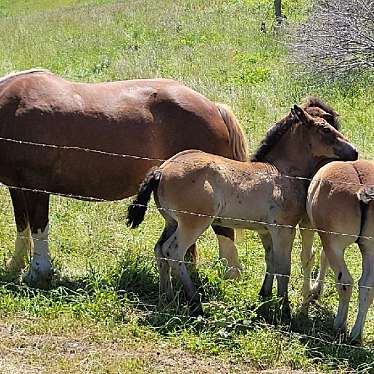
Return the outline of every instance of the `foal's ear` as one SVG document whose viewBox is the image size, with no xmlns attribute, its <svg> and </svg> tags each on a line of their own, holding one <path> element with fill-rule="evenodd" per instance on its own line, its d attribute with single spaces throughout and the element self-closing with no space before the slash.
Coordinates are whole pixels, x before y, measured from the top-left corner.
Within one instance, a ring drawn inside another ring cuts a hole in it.
<svg viewBox="0 0 374 374">
<path fill-rule="evenodd" d="M 296 105 L 293 105 L 295 106 L 291 109 L 291 113 L 299 120 L 303 123 L 305 124 L 309 124 L 313 122 L 313 118 L 306 112 L 300 107 Z"/>
</svg>

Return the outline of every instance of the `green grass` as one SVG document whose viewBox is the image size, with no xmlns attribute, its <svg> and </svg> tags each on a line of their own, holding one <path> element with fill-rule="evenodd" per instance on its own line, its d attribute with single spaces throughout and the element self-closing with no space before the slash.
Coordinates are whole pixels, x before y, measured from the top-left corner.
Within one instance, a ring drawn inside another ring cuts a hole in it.
<svg viewBox="0 0 374 374">
<path fill-rule="evenodd" d="M 21 284 L 3 284 L 0 288 L 0 313 L 2 317 L 0 354 L 1 370 L 14 372 L 40 369 L 44 372 L 70 372 L 115 373 L 132 371 L 171 372 L 186 370 L 193 372 L 226 372 L 286 368 L 306 371 L 367 372 L 374 371 L 374 313 L 370 308 L 363 348 L 355 349 L 326 343 L 299 335 L 309 335 L 333 342 L 332 320 L 338 303 L 331 273 L 321 306 L 311 308 L 308 317 L 301 313 L 301 275 L 299 262 L 300 240 L 295 242 L 290 293 L 294 316 L 291 326 L 264 325 L 264 315 L 257 297 L 264 271 L 263 249 L 255 233 L 249 231 L 238 243 L 241 260 L 246 270 L 239 282 L 224 280 L 213 233 L 209 231 L 199 241 L 200 263 L 198 269 L 205 296 L 206 320 L 188 319 L 183 301 L 164 309 L 143 306 L 158 303 L 158 280 L 153 258 L 153 247 L 162 228 L 162 221 L 155 211 L 150 212 L 140 229 L 130 232 L 125 226 L 127 202 L 105 203 L 89 203 L 53 197 L 51 207 L 51 253 L 65 283 L 50 291 L 35 291 Z M 251 139 L 252 149 L 259 143 L 269 125 L 288 112 L 291 106 L 311 94 L 320 96 L 331 104 L 341 115 L 344 133 L 356 144 L 363 155 L 369 158 L 374 157 L 373 118 L 373 76 L 362 76 L 349 83 L 322 82 L 316 77 L 298 77 L 287 59 L 286 45 L 289 36 L 283 31 L 276 33 L 272 30 L 272 0 L 188 1 L 87 1 L 68 0 L 0 1 L 0 75 L 37 66 L 47 68 L 67 78 L 93 82 L 119 79 L 169 77 L 180 80 L 212 99 L 231 105 Z M 1 255 L 4 260 L 11 254 L 15 233 L 10 200 L 5 190 L 1 189 Z M 287 0 L 284 4 L 290 27 L 304 19 L 309 1 Z M 358 250 L 353 246 L 346 255 L 357 283 L 361 265 Z M 356 312 L 356 291 L 351 302 L 349 321 L 351 326 Z M 266 23 L 267 33 L 260 32 L 261 21 Z"/>
</svg>

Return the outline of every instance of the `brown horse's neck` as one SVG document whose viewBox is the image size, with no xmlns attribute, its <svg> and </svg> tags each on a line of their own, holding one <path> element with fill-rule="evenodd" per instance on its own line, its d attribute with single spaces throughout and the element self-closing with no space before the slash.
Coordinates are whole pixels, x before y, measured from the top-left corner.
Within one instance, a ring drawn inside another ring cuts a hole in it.
<svg viewBox="0 0 374 374">
<path fill-rule="evenodd" d="M 310 178 L 316 170 L 316 165 L 321 161 L 312 156 L 310 145 L 300 128 L 296 130 L 290 129 L 287 136 L 283 136 L 280 140 L 271 150 L 266 157 L 266 161 L 274 165 L 281 174 L 292 176 L 297 176 L 306 178 Z"/>
</svg>

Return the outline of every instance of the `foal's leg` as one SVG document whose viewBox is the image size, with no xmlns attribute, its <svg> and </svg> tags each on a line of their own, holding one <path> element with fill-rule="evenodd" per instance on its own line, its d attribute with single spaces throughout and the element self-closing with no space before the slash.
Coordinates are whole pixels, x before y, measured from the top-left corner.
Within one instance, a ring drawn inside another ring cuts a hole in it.
<svg viewBox="0 0 374 374">
<path fill-rule="evenodd" d="M 239 259 L 237 249 L 234 243 L 235 237 L 235 231 L 231 228 L 214 225 L 211 225 L 217 237 L 219 245 L 219 258 L 226 261 L 227 269 L 225 273 L 225 279 L 237 279 L 240 277 L 242 269 Z"/>
<path fill-rule="evenodd" d="M 48 248 L 48 233 L 49 229 L 48 224 L 49 202 L 49 195 L 40 193 L 27 193 L 26 195 L 29 218 L 32 238 L 34 242 L 34 245 L 32 253 L 32 259 L 29 271 L 24 278 L 27 283 L 39 288 L 47 288 L 50 284 L 51 278 L 53 274 L 53 270 Z"/>
<path fill-rule="evenodd" d="M 285 307 L 286 307 L 285 311 L 288 315 L 289 311 L 288 290 L 289 279 L 291 270 L 291 256 L 292 246 L 295 236 L 295 229 L 274 227 L 270 227 L 269 230 L 271 234 L 273 244 L 272 259 L 272 266 L 273 270 L 276 274 L 277 284 L 277 296 L 282 298 Z"/>
<path fill-rule="evenodd" d="M 344 332 L 346 329 L 346 321 L 347 319 L 349 302 L 351 297 L 353 280 L 344 261 L 344 249 L 351 243 L 351 239 L 347 239 L 347 237 L 325 234 L 320 233 L 321 239 L 325 253 L 330 264 L 335 273 L 336 281 L 336 288 L 339 295 L 339 302 L 338 311 L 334 323 L 334 328 L 339 332 Z"/>
<path fill-rule="evenodd" d="M 15 243 L 15 250 L 11 258 L 7 263 L 7 270 L 13 275 L 18 275 L 23 269 L 26 265 L 26 258 L 29 253 L 31 253 L 32 245 L 32 241 L 26 203 L 25 196 L 23 191 L 14 189 L 10 189 L 10 193 L 12 201 L 14 213 L 15 220 L 17 229 L 17 235 Z"/>
<path fill-rule="evenodd" d="M 350 337 L 351 340 L 358 343 L 361 343 L 364 326 L 369 306 L 372 304 L 374 295 L 374 247 L 373 243 L 369 240 L 365 240 L 361 239 L 359 246 L 362 254 L 362 267 L 363 271 L 359 283 L 359 308 L 356 320 L 351 332 Z"/>
<path fill-rule="evenodd" d="M 274 278 L 273 261 L 272 256 L 273 258 L 273 247 L 272 238 L 270 232 L 266 231 L 267 232 L 260 232 L 258 233 L 263 245 L 265 252 L 266 272 L 263 283 L 261 289 L 259 293 L 260 297 L 264 299 L 271 297 Z"/>
<path fill-rule="evenodd" d="M 184 261 L 184 257 L 188 248 L 195 243 L 199 236 L 209 227 L 212 222 L 212 219 L 205 217 L 194 217 L 192 220 L 191 217 L 178 219 L 178 226 L 176 230 L 166 241 L 162 246 L 162 252 L 163 256 L 169 259 L 169 265 L 172 269 L 174 274 L 176 274 L 183 284 L 186 295 L 192 307 L 191 314 L 196 315 L 202 314 L 202 307 L 200 297 L 188 273 L 186 265 Z"/>
<path fill-rule="evenodd" d="M 324 251 L 322 249 L 320 256 L 320 265 L 318 274 L 316 279 L 311 289 L 310 295 L 311 299 L 318 300 L 322 294 L 323 292 L 324 284 L 326 275 L 329 268 L 329 263 L 326 255 Z"/>
<path fill-rule="evenodd" d="M 165 296 L 167 301 L 171 301 L 173 296 L 171 280 L 170 267 L 168 261 L 164 257 L 162 253 L 162 247 L 166 240 L 175 232 L 176 228 L 176 224 L 174 225 L 166 223 L 165 227 L 154 249 L 160 278 L 159 288 L 160 298 L 162 298 Z"/>
<path fill-rule="evenodd" d="M 311 225 L 308 219 L 304 219 L 299 223 L 301 237 L 302 241 L 302 248 L 300 256 L 303 273 L 303 291 L 302 289 L 303 297 L 303 304 L 307 304 L 311 299 L 311 275 L 315 259 L 315 250 L 313 249 L 313 245 L 314 233 L 311 228 Z"/>
</svg>

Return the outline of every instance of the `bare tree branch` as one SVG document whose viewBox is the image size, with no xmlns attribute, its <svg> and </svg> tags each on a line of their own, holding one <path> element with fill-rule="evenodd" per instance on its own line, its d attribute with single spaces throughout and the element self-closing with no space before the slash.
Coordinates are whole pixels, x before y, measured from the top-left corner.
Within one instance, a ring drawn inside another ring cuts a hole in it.
<svg viewBox="0 0 374 374">
<path fill-rule="evenodd" d="M 318 0 L 307 21 L 296 30 L 296 34 L 290 47 L 293 60 L 301 65 L 304 71 L 310 71 L 317 74 L 333 78 L 337 78 L 374 68 L 374 0 Z"/>
</svg>

